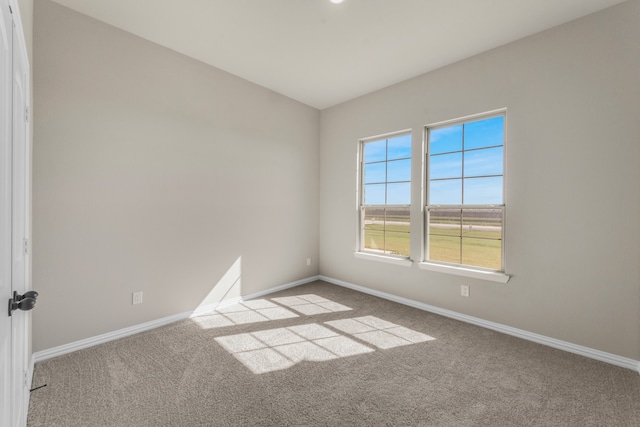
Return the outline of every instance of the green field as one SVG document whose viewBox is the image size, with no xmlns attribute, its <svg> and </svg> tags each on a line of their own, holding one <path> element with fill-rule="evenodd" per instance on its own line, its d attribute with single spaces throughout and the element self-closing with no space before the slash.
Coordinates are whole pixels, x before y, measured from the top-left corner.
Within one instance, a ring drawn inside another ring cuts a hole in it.
<svg viewBox="0 0 640 427">
<path fill-rule="evenodd" d="M 502 249 L 502 234 L 500 228 L 494 229 L 474 229 L 467 225 L 461 233 L 461 227 L 449 228 L 444 228 L 440 225 L 432 226 L 430 230 L 429 247 L 429 256 L 430 260 L 483 267 L 497 270 L 501 270 Z M 365 224 L 365 248 L 382 251 L 392 254 L 409 256 L 410 246 L 409 226 L 405 224 L 390 224 L 385 227 L 384 223 Z M 484 226 L 486 222 L 475 224 Z"/>
<path fill-rule="evenodd" d="M 388 231 L 377 229 L 365 229 L 365 248 L 384 251 L 387 253 L 406 256 L 409 256 L 410 244 L 410 237 L 408 232 Z"/>
<path fill-rule="evenodd" d="M 491 239 L 486 239 L 475 237 L 453 237 L 431 234 L 429 242 L 429 257 L 431 260 L 470 265 L 488 268 L 496 270 L 501 270 L 502 249 L 501 244 L 501 240 Z M 487 232 L 487 238 L 490 232 Z"/>
</svg>

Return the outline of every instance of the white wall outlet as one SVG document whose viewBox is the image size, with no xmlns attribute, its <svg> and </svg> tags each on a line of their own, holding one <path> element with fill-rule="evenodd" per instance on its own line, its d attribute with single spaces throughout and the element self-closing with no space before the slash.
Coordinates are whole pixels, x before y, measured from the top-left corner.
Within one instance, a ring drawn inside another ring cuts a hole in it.
<svg viewBox="0 0 640 427">
<path fill-rule="evenodd" d="M 460 289 L 461 295 L 461 296 L 465 297 L 469 297 L 470 291 L 470 289 L 468 285 L 461 285 L 461 291 Z"/>
<path fill-rule="evenodd" d="M 311 258 L 307 258 L 306 261 L 306 265 L 309 266 L 311 265 Z"/>
<path fill-rule="evenodd" d="M 143 292 L 141 291 L 137 292 L 134 292 L 132 295 L 132 304 L 141 304 L 143 300 Z"/>
</svg>

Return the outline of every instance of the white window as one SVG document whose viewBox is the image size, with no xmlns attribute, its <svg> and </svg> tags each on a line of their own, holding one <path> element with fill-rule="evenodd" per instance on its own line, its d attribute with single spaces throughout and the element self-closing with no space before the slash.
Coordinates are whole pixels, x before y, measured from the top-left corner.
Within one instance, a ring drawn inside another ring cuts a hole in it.
<svg viewBox="0 0 640 427">
<path fill-rule="evenodd" d="M 426 235 L 425 262 L 454 266 L 462 266 L 485 271 L 504 272 L 504 247 L 503 243 L 505 210 L 504 192 L 505 112 L 496 114 L 426 127 L 426 190 L 425 225 Z"/>
<path fill-rule="evenodd" d="M 360 201 L 359 252 L 407 258 L 410 252 L 410 210 L 411 188 L 411 133 L 402 133 L 360 141 Z"/>
</svg>

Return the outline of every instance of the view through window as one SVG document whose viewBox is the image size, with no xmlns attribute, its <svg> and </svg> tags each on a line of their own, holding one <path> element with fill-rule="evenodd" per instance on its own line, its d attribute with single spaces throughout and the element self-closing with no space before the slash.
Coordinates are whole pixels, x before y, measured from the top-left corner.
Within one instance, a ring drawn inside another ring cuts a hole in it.
<svg viewBox="0 0 640 427">
<path fill-rule="evenodd" d="M 361 148 L 361 216 L 360 249 L 364 251 L 405 257 L 409 257 L 410 247 L 410 209 L 411 187 L 411 136 L 408 132 L 383 138 L 361 141 Z"/>
<path fill-rule="evenodd" d="M 426 260 L 450 264 L 473 266 L 496 271 L 503 271 L 503 233 L 504 211 L 503 186 L 504 174 L 504 143 L 505 115 L 502 114 L 426 129 L 427 139 L 427 204 L 426 209 L 427 235 Z"/>
</svg>

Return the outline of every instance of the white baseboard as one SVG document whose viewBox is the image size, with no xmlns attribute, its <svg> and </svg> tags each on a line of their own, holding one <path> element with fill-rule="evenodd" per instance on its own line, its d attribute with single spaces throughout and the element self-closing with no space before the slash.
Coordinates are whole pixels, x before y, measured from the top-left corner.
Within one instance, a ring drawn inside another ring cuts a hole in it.
<svg viewBox="0 0 640 427">
<path fill-rule="evenodd" d="M 82 349 L 149 330 L 233 304 L 244 301 L 262 297 L 283 290 L 319 280 L 385 299 L 422 310 L 458 320 L 509 335 L 614 365 L 640 372 L 640 361 L 624 357 L 515 328 L 420 302 L 322 275 L 318 275 L 240 297 L 228 299 L 218 303 L 198 308 L 192 311 L 181 313 L 75 342 L 34 353 L 31 361 L 30 372 L 33 373 L 33 364 L 45 360 Z"/>
<path fill-rule="evenodd" d="M 39 362 L 103 343 L 122 338 L 169 324 L 194 316 L 200 315 L 211 311 L 247 300 L 258 298 L 276 292 L 318 280 L 320 276 L 312 276 L 307 278 L 265 290 L 239 297 L 227 299 L 215 304 L 199 307 L 195 310 L 181 313 L 110 332 L 93 337 L 81 340 L 67 344 L 36 352 L 32 355 L 32 365 Z"/>
<path fill-rule="evenodd" d="M 593 359 L 640 372 L 640 361 L 563 341 L 512 327 L 489 321 L 430 305 L 384 292 L 357 285 L 329 277 L 320 275 L 319 279 L 327 282 L 405 305 L 451 318 L 516 337 Z"/>
</svg>

